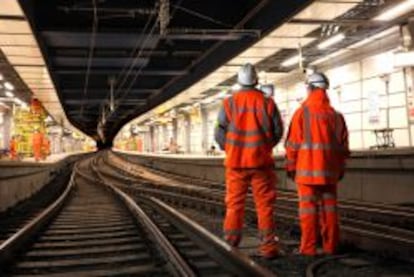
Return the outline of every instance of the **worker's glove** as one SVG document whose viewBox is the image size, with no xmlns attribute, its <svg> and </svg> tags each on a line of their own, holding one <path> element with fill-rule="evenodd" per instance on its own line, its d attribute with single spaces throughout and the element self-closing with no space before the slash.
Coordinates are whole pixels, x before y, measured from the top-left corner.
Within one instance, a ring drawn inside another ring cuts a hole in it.
<svg viewBox="0 0 414 277">
<path fill-rule="evenodd" d="M 287 177 L 293 181 L 295 180 L 296 171 L 287 171 Z"/>
</svg>

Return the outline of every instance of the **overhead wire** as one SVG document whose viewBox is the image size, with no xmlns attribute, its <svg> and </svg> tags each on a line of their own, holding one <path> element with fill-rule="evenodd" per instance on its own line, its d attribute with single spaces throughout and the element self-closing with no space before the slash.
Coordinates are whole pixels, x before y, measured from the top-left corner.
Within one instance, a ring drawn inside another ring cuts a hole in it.
<svg viewBox="0 0 414 277">
<path fill-rule="evenodd" d="M 177 5 L 172 5 L 173 7 L 182 11 L 186 13 L 194 16 L 205 20 L 216 24 L 225 27 L 231 28 L 233 26 L 230 24 L 228 24 L 216 19 L 193 10 Z"/>
<path fill-rule="evenodd" d="M 138 69 L 128 87 L 124 92 L 118 99 L 118 102 L 126 97 L 134 84 L 136 80 L 142 71 L 143 67 L 144 69 L 145 64 L 141 64 Z M 175 14 L 177 10 L 177 8 L 183 1 L 184 0 L 180 0 L 175 6 L 174 4 L 174 8 L 171 13 L 170 20 L 172 19 Z M 154 23 L 154 24 L 151 30 L 150 34 L 150 36 L 157 25 L 158 21 L 158 20 Z M 152 49 L 151 48 L 150 53 L 152 53 L 154 49 Z M 141 56 L 140 55 L 140 53 L 138 53 L 137 57 Z M 143 46 L 145 45 L 144 43 Z M 143 49 L 142 47 L 141 50 Z"/>
<path fill-rule="evenodd" d="M 143 41 L 141 36 L 138 36 L 133 50 L 131 51 L 130 58 L 135 57 L 131 64 L 126 64 L 122 67 L 121 71 L 116 78 L 118 80 L 124 75 L 120 85 L 115 85 L 117 88 L 112 92 L 113 94 L 113 99 L 114 101 L 116 97 L 118 92 L 122 89 L 122 87 L 127 80 L 131 72 L 135 66 L 137 62 L 141 52 L 146 43 L 148 35 L 147 35 L 143 44 L 142 41 Z M 142 31 L 139 35 L 142 35 L 146 33 L 149 26 L 154 17 L 155 13 L 152 13 L 151 15 L 146 22 Z M 100 110 L 105 109 L 105 104 L 104 102 L 101 106 Z M 107 97 L 106 95 L 105 99 L 108 98 L 110 92 L 108 92 Z M 116 105 L 114 105 L 114 112 L 116 108 Z M 129 71 L 125 74 L 126 69 L 127 70 Z M 157 21 L 153 24 L 156 25 Z"/>
<path fill-rule="evenodd" d="M 90 70 L 92 62 L 96 40 L 96 36 L 98 25 L 98 16 L 97 9 L 96 0 L 92 0 L 93 10 L 93 16 L 92 29 L 90 43 L 89 48 L 89 52 L 87 64 L 87 70 L 85 76 L 83 95 L 83 97 L 81 103 L 80 115 L 82 116 L 83 115 L 85 99 L 87 94 L 89 84 L 89 80 Z"/>
<path fill-rule="evenodd" d="M 132 71 L 137 63 L 139 58 L 140 58 L 143 51 L 146 46 L 147 42 L 154 31 L 156 26 L 157 26 L 158 20 L 156 20 L 153 25 L 149 33 L 145 37 L 144 41 L 142 43 L 142 40 L 141 35 L 137 40 L 136 46 L 140 46 L 139 50 L 139 52 L 137 48 L 139 47 L 136 47 L 132 53 L 133 56 L 135 53 L 135 58 L 129 66 L 128 70 L 128 71 L 122 80 L 121 84 L 116 88 L 115 94 L 115 96 L 118 92 L 123 86 L 128 79 Z M 151 15 L 144 28 L 143 33 L 145 33 L 147 28 L 148 28 L 149 24 L 152 20 L 153 19 L 153 15 Z M 125 73 L 125 69 L 129 65 L 126 65 L 118 76 L 120 76 Z"/>
<path fill-rule="evenodd" d="M 133 78 L 129 83 L 127 86 L 127 88 L 124 92 L 124 94 L 120 93 L 117 93 L 118 91 L 115 93 L 116 96 L 121 95 L 121 100 L 124 95 L 129 92 L 130 89 L 135 82 L 137 78 L 141 72 L 144 67 L 145 64 L 143 63 L 141 64 L 140 64 L 138 69 Z M 141 57 L 141 55 L 144 50 L 145 45 L 150 37 L 154 30 L 157 25 L 158 19 L 154 24 L 150 32 L 150 33 L 146 38 L 141 48 L 136 57 L 136 60 Z M 134 63 L 130 68 L 130 69 L 128 72 L 127 78 L 124 79 L 126 80 L 128 79 L 130 74 L 134 68 L 136 63 Z M 153 48 L 149 50 L 149 54 L 150 56 L 154 49 L 154 48 Z M 120 89 L 121 87 L 117 88 Z"/>
</svg>

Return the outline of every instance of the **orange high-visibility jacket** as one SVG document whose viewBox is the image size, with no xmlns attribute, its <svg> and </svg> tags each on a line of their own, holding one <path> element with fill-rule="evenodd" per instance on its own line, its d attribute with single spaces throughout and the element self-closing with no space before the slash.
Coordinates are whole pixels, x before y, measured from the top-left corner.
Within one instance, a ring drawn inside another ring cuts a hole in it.
<svg viewBox="0 0 414 277">
<path fill-rule="evenodd" d="M 223 101 L 223 105 L 218 116 L 218 121 L 215 130 L 215 139 L 220 146 L 226 153 L 225 166 L 232 168 L 256 168 L 273 166 L 272 149 L 280 140 L 283 134 L 283 128 L 281 118 L 275 102 L 270 98 L 266 98 L 261 91 L 253 89 L 246 89 L 238 92 Z"/>
<path fill-rule="evenodd" d="M 344 174 L 345 159 L 349 156 L 348 135 L 347 127 L 343 116 L 331 107 L 327 96 L 325 90 L 320 89 L 316 89 L 311 92 L 306 100 L 293 116 L 289 129 L 285 144 L 287 160 L 286 167 L 287 171 L 295 171 L 295 182 L 301 184 L 315 185 L 334 184 L 338 182 L 340 176 Z"/>
</svg>

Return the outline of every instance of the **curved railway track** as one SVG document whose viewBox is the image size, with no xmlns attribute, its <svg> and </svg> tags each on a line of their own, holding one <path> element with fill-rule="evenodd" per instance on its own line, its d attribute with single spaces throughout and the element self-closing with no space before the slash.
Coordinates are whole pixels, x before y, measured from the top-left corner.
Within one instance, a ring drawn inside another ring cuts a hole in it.
<svg viewBox="0 0 414 277">
<path fill-rule="evenodd" d="M 340 207 L 342 235 L 345 241 L 351 242 L 359 247 L 395 255 L 396 254 L 403 258 L 411 257 L 414 253 L 414 209 L 392 205 L 386 205 L 356 201 L 341 201 Z M 135 186 L 123 185 L 123 189 L 134 195 L 149 195 L 157 197 L 169 203 L 186 207 L 192 207 L 223 213 L 224 186 L 201 180 L 196 180 L 159 171 L 132 164 L 115 154 L 104 155 L 102 160 L 107 167 L 102 167 L 101 172 L 116 183 L 116 179 L 126 181 L 130 184 L 136 183 Z M 290 222 L 297 222 L 297 196 L 294 192 L 279 191 L 276 206 L 278 219 Z M 255 212 L 253 203 L 248 201 L 246 207 L 246 215 L 249 222 L 255 222 Z M 168 183 L 164 181 L 169 179 L 174 181 Z"/>
<path fill-rule="evenodd" d="M 95 158 L 80 163 L 73 174 L 71 180 L 64 193 L 51 205 L 38 216 L 0 245 L 0 263 L 3 275 L 10 276 L 125 276 L 254 276 L 272 276 L 270 272 L 258 266 L 246 256 L 218 240 L 204 229 L 190 221 L 159 200 L 140 196 L 140 204 L 118 189 L 99 180 L 95 174 L 97 163 Z"/>
<path fill-rule="evenodd" d="M 339 207 L 341 216 L 356 219 L 366 220 L 375 223 L 379 223 L 401 228 L 414 230 L 414 208 L 406 207 L 402 206 L 353 200 L 340 200 Z M 111 165 L 118 168 L 131 176 L 146 176 L 154 178 L 152 182 L 157 181 L 154 176 L 159 176 L 158 179 L 165 178 L 182 184 L 191 185 L 198 188 L 205 188 L 209 191 L 224 191 L 224 185 L 212 182 L 208 180 L 191 178 L 186 176 L 174 174 L 152 168 L 148 168 L 134 164 L 120 154 L 111 152 L 107 154 L 105 161 Z M 297 193 L 285 190 L 278 190 L 278 194 L 277 203 L 281 206 L 297 205 Z M 152 174 L 142 175 L 143 170 L 151 172 Z"/>
</svg>

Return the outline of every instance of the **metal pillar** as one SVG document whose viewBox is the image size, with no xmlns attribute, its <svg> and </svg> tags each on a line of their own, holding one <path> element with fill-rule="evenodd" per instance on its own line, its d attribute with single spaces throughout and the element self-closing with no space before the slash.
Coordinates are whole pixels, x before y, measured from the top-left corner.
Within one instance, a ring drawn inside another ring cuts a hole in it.
<svg viewBox="0 0 414 277">
<path fill-rule="evenodd" d="M 209 137 L 208 118 L 208 111 L 205 105 L 202 105 L 200 108 L 201 112 L 202 128 L 202 149 L 205 153 L 209 148 L 209 143 L 208 139 Z"/>
<path fill-rule="evenodd" d="M 187 153 L 191 153 L 191 116 L 189 114 L 185 114 L 185 119 L 186 135 L 185 133 L 186 139 L 186 143 L 185 148 Z"/>
</svg>

